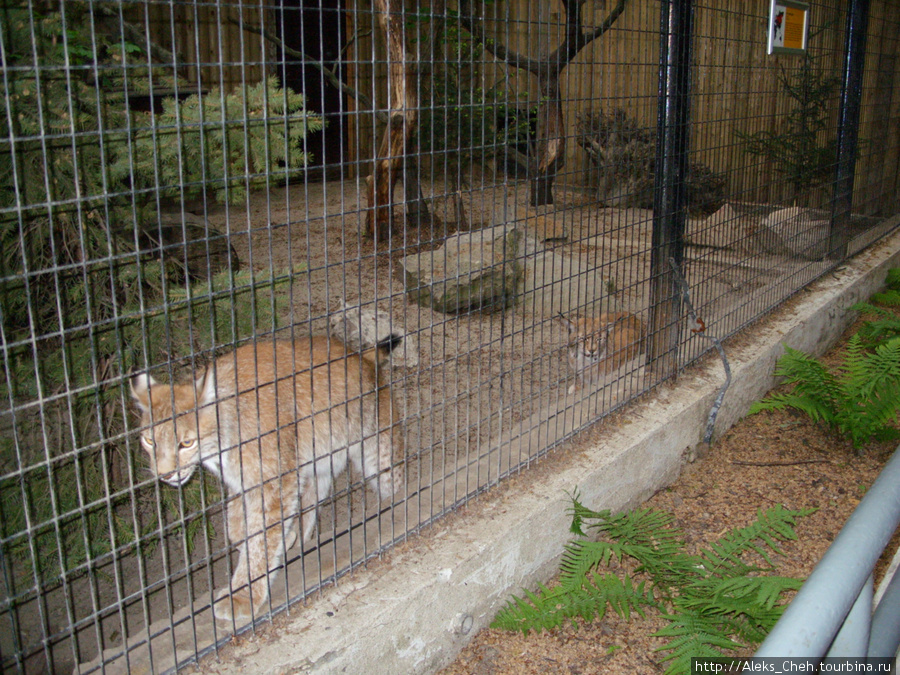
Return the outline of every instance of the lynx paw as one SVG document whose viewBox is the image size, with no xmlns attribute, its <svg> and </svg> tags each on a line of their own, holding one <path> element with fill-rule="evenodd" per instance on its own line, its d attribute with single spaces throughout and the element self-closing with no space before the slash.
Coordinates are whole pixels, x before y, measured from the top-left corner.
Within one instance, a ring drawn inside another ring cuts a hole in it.
<svg viewBox="0 0 900 675">
<path fill-rule="evenodd" d="M 578 385 L 577 383 L 573 383 L 568 389 L 568 394 L 573 394 L 577 392 L 578 390 Z"/>
<path fill-rule="evenodd" d="M 286 530 L 284 537 L 284 556 L 293 547 L 297 540 L 297 529 L 295 524 L 292 524 L 289 529 Z"/>
<path fill-rule="evenodd" d="M 245 621 L 250 621 L 253 617 L 253 610 L 248 589 L 245 588 L 234 593 L 230 593 L 229 589 L 225 588 L 218 592 L 216 598 L 213 609 L 214 615 L 217 620 L 241 623 Z"/>
</svg>

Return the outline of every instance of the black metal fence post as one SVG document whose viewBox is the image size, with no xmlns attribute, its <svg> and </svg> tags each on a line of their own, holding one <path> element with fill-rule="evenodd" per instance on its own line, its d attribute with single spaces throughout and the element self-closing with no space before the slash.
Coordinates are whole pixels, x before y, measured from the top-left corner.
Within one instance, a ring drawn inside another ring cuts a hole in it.
<svg viewBox="0 0 900 675">
<path fill-rule="evenodd" d="M 681 298 L 670 263 L 671 258 L 680 267 L 683 256 L 683 237 L 687 207 L 686 189 L 690 128 L 690 77 L 692 42 L 692 0 L 667 0 L 661 3 L 661 23 L 658 104 L 658 121 L 650 282 L 650 365 L 661 379 L 673 376 L 678 369 L 677 352 L 681 314 Z"/>
<path fill-rule="evenodd" d="M 858 136 L 869 9 L 869 0 L 851 0 L 847 17 L 838 130 L 838 149 L 834 187 L 829 251 L 832 257 L 840 260 L 846 257 L 853 196 L 855 167 L 858 147 Z"/>
</svg>

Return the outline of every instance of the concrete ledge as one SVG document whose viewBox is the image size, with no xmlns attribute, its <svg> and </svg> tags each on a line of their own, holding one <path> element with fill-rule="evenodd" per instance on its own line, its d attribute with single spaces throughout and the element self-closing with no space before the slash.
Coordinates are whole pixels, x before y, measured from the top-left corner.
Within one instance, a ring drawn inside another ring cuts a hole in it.
<svg viewBox="0 0 900 675">
<path fill-rule="evenodd" d="M 685 449 L 695 445 L 703 435 L 707 414 L 723 379 L 721 364 L 712 358 L 704 368 L 695 369 L 619 414 L 616 421 L 596 430 L 515 477 L 391 552 L 364 570 L 354 573 L 305 607 L 300 606 L 255 633 L 236 638 L 232 644 L 201 663 L 199 670 L 206 673 L 428 673 L 450 662 L 474 633 L 487 625 L 512 592 L 551 576 L 568 535 L 567 493 L 578 487 L 586 504 L 594 508 L 622 509 L 635 505 L 672 481 L 679 473 Z M 729 427 L 774 384 L 772 370 L 785 345 L 821 354 L 852 321 L 845 309 L 866 298 L 882 284 L 888 268 L 900 266 L 900 233 L 895 233 L 790 300 L 787 307 L 727 348 L 734 379 L 718 418 L 717 434 Z"/>
</svg>

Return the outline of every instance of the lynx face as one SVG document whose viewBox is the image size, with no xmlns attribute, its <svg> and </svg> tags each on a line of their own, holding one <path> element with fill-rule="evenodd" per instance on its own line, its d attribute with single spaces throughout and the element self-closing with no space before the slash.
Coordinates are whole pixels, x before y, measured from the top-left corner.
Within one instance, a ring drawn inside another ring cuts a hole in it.
<svg viewBox="0 0 900 675">
<path fill-rule="evenodd" d="M 597 364 L 607 357 L 610 328 L 610 325 L 601 327 L 598 331 L 576 333 L 570 343 L 570 354 L 574 362 L 575 370 L 580 371 Z"/>
<path fill-rule="evenodd" d="M 142 414 L 141 425 L 145 427 L 140 436 L 140 444 L 149 456 L 151 469 L 164 482 L 176 487 L 184 485 L 192 476 L 200 461 L 200 435 L 197 428 L 198 422 L 196 387 L 189 385 L 163 386 L 148 374 L 139 374 L 131 380 L 131 392 Z"/>
<path fill-rule="evenodd" d="M 570 337 L 568 354 L 570 364 L 575 372 L 577 382 L 569 388 L 569 393 L 574 393 L 585 379 L 594 380 L 598 375 L 613 371 L 636 357 L 644 351 L 644 325 L 638 317 L 624 312 L 602 313 L 595 318 L 579 318 L 571 320 L 560 314 L 560 319 L 568 329 Z"/>
</svg>

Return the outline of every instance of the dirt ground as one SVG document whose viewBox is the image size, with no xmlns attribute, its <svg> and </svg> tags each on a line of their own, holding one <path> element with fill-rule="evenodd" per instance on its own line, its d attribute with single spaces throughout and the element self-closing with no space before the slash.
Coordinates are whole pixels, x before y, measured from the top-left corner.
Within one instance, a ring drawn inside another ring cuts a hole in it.
<svg viewBox="0 0 900 675">
<path fill-rule="evenodd" d="M 793 411 L 773 411 L 745 418 L 714 443 L 708 456 L 687 467 L 676 482 L 653 497 L 645 505 L 672 513 L 693 552 L 724 534 L 728 529 L 749 525 L 758 510 L 781 504 L 790 509 L 817 508 L 815 513 L 798 521 L 798 539 L 782 545 L 783 555 L 774 557 L 780 575 L 805 578 L 818 562 L 897 445 L 891 442 L 867 444 L 858 455 L 849 442 Z M 634 616 L 628 623 L 610 610 L 601 622 L 568 624 L 558 629 L 527 635 L 492 629 L 482 630 L 452 664 L 441 671 L 439 675 L 479 675 L 562 674 L 566 675 L 664 673 L 663 653 L 655 652 L 665 641 L 651 635 L 666 624 L 658 615 Z M 830 367 L 840 362 L 846 340 L 858 326 L 858 321 L 824 357 Z M 900 535 L 895 535 L 876 570 L 876 585 L 900 542 Z M 749 647 L 741 655 L 753 653 Z"/>
</svg>

